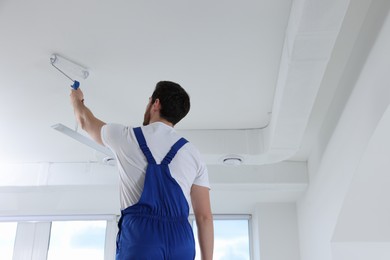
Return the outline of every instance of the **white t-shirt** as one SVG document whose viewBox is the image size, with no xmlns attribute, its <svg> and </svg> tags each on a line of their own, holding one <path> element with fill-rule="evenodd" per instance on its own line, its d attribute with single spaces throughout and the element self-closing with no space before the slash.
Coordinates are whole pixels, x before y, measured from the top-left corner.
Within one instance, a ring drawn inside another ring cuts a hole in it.
<svg viewBox="0 0 390 260">
<path fill-rule="evenodd" d="M 116 158 L 119 171 L 120 183 L 120 200 L 121 208 L 124 209 L 138 202 L 142 193 L 144 184 L 147 161 L 140 148 L 134 133 L 133 128 L 118 124 L 107 124 L 102 127 L 101 136 L 104 144 L 112 150 Z M 199 151 L 192 144 L 188 142 L 179 150 L 169 165 L 169 168 L 172 176 L 180 186 L 187 200 L 189 206 L 191 207 L 190 198 L 190 192 L 193 184 L 210 188 L 209 187 L 208 173 L 205 163 L 201 160 Z M 148 146 L 157 164 L 159 164 L 169 151 L 173 144 L 182 137 L 173 128 L 161 122 L 157 122 L 141 127 Z"/>
</svg>

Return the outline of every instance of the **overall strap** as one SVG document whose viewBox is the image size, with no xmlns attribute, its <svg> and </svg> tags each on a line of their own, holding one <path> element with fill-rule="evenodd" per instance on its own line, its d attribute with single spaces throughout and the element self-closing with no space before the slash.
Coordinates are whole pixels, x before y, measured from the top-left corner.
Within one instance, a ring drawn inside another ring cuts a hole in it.
<svg viewBox="0 0 390 260">
<path fill-rule="evenodd" d="M 148 146 L 147 145 L 145 138 L 142 131 L 141 127 L 136 127 L 138 128 L 133 128 L 133 130 L 139 145 L 147 160 L 149 164 L 156 164 L 155 160 Z"/>
<path fill-rule="evenodd" d="M 180 148 L 185 145 L 188 141 L 186 139 L 182 138 L 181 138 L 172 146 L 170 150 L 161 163 L 162 164 L 168 165 L 172 160 Z"/>
</svg>

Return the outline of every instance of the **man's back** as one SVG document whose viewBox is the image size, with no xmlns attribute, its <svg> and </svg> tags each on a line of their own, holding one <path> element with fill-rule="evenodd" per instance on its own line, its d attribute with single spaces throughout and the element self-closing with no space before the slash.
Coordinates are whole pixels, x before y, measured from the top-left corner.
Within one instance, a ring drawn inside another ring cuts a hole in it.
<svg viewBox="0 0 390 260">
<path fill-rule="evenodd" d="M 105 145 L 111 148 L 114 152 L 117 158 L 119 168 L 120 180 L 120 186 L 121 208 L 123 209 L 138 202 L 143 188 L 147 163 L 146 159 L 138 144 L 132 128 L 117 124 L 107 124 L 102 129 L 102 139 Z M 190 192 L 192 184 L 209 187 L 207 169 L 201 159 L 198 151 L 191 143 L 187 143 L 180 150 L 169 166 L 172 176 L 179 184 L 186 198 L 189 205 L 191 205 L 190 200 Z M 157 163 L 161 162 L 174 143 L 182 137 L 171 127 L 159 122 L 156 122 L 142 127 L 142 131 L 145 137 L 147 144 Z"/>
</svg>

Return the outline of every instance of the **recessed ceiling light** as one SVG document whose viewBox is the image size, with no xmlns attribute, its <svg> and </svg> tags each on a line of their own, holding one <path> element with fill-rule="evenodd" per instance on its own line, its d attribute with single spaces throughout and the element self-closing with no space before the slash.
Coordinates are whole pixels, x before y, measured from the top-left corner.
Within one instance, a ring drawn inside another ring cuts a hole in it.
<svg viewBox="0 0 390 260">
<path fill-rule="evenodd" d="M 242 165 L 243 161 L 243 157 L 242 157 L 238 155 L 227 155 L 223 157 L 222 160 L 221 160 L 224 165 L 235 166 L 237 166 Z"/>
<path fill-rule="evenodd" d="M 111 157 L 106 157 L 102 159 L 103 164 L 105 164 L 111 166 L 116 166 L 116 162 L 115 158 Z"/>
</svg>

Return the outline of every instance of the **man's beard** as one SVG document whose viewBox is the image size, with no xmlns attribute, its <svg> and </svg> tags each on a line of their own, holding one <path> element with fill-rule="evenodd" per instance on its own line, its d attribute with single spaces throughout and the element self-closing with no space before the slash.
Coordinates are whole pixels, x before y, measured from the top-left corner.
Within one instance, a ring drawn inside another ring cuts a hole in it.
<svg viewBox="0 0 390 260">
<path fill-rule="evenodd" d="M 149 113 L 145 113 L 144 117 L 143 126 L 145 126 L 149 124 L 150 120 L 150 114 Z"/>
</svg>

